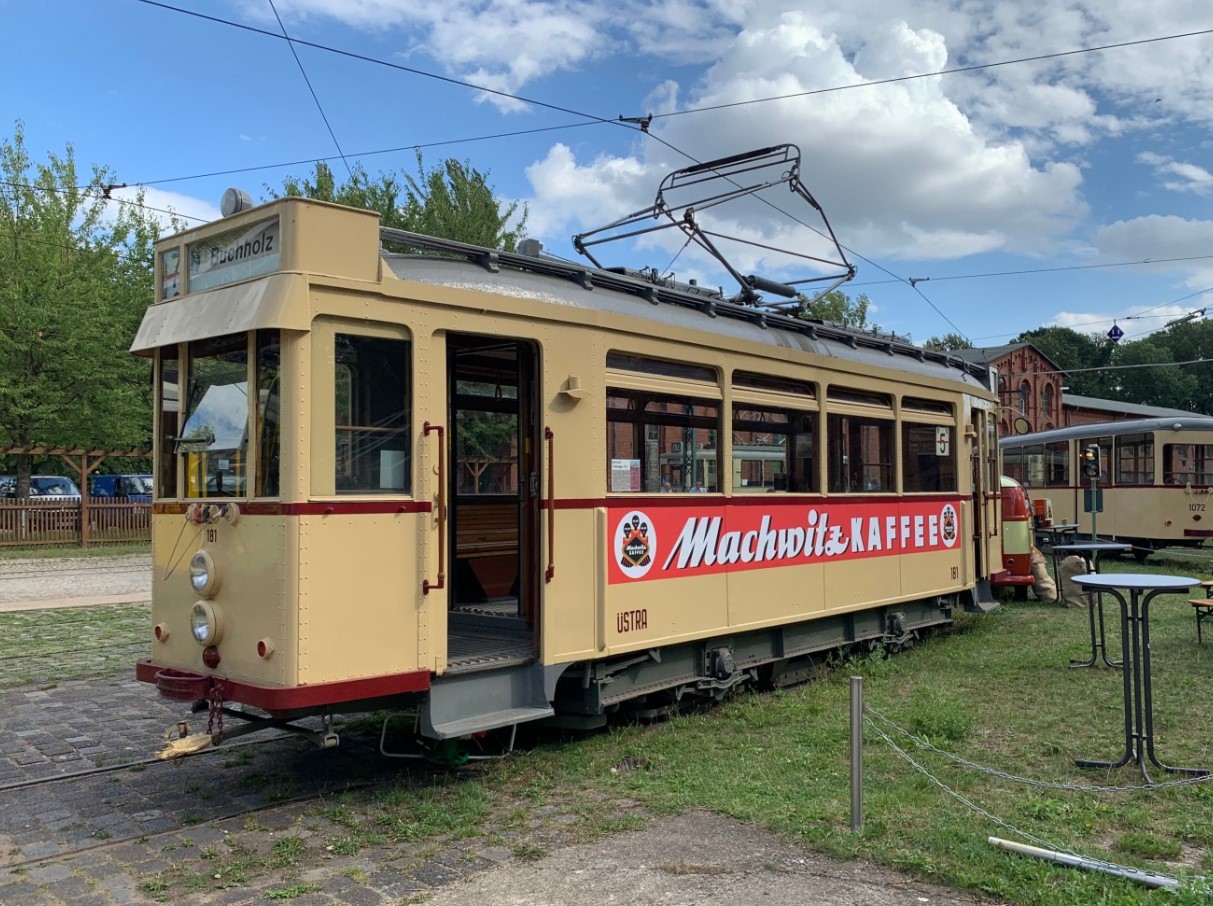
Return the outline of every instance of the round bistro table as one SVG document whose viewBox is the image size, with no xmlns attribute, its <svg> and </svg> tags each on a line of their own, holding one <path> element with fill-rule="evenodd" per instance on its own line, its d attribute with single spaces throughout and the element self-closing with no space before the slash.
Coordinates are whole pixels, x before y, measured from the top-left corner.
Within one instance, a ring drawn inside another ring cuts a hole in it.
<svg viewBox="0 0 1213 906">
<path fill-rule="evenodd" d="M 1097 593 L 1088 593 L 1088 607 L 1091 647 L 1091 654 L 1088 660 L 1071 659 L 1070 666 L 1074 668 L 1095 667 L 1101 659 L 1109 667 L 1120 668 L 1122 663 L 1109 660 L 1107 652 L 1102 596 Z M 1124 552 L 1133 548 L 1128 543 L 1097 541 L 1077 541 L 1056 545 L 1053 550 L 1054 574 L 1057 580 L 1059 600 L 1064 600 L 1064 591 L 1057 553 L 1061 552 L 1063 556 L 1073 553 L 1081 556 L 1091 564 L 1092 573 L 1098 573 L 1098 558 L 1101 553 Z M 1096 628 L 1098 614 L 1098 633 Z"/>
<path fill-rule="evenodd" d="M 1168 766 L 1159 760 L 1154 749 L 1153 730 L 1149 617 L 1149 605 L 1158 594 L 1181 592 L 1200 584 L 1198 579 L 1188 577 L 1130 573 L 1126 574 L 1088 574 L 1074 577 L 1074 582 L 1089 591 L 1106 593 L 1116 598 L 1120 606 L 1123 675 L 1124 719 L 1124 752 L 1118 761 L 1075 760 L 1076 767 L 1118 768 L 1133 762 L 1137 764 L 1147 785 L 1153 784 L 1147 770 L 1147 760 L 1167 772 L 1203 776 L 1210 772 L 1203 769 Z M 1128 592 L 1128 600 L 1122 592 Z"/>
</svg>

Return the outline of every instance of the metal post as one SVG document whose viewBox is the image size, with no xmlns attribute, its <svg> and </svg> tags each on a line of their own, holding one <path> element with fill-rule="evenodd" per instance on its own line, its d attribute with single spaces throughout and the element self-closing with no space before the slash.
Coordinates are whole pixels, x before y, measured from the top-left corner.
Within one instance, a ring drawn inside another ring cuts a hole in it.
<svg viewBox="0 0 1213 906">
<path fill-rule="evenodd" d="M 1092 477 L 1091 482 L 1091 507 L 1092 529 L 1091 538 L 1092 542 L 1098 541 L 1098 536 L 1096 531 L 1098 506 L 1097 504 L 1098 492 L 1098 478 Z"/>
<path fill-rule="evenodd" d="M 851 801 L 851 830 L 855 833 L 862 831 L 862 754 L 864 705 L 862 681 L 862 676 L 852 676 L 850 692 L 850 721 Z"/>
</svg>

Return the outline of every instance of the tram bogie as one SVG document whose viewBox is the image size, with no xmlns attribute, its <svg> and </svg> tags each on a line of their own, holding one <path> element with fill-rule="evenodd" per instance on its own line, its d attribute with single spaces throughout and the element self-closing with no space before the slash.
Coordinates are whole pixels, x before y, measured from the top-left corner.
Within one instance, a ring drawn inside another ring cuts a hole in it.
<svg viewBox="0 0 1213 906">
<path fill-rule="evenodd" d="M 152 648 L 136 674 L 177 700 L 206 702 L 208 711 L 289 726 L 301 716 L 400 706 L 417 711 L 421 734 L 440 740 L 541 719 L 594 721 L 632 701 L 716 697 L 737 686 L 806 673 L 820 652 L 866 645 L 905 647 L 926 629 L 951 623 L 956 608 L 989 609 L 988 577 L 1000 567 L 995 399 L 984 370 L 888 337 L 801 320 L 718 299 L 620 274 L 385 230 L 383 241 L 419 254 L 383 251 L 373 214 L 289 197 L 164 240 L 157 245 L 157 294 L 133 347 L 155 361 L 157 398 Z"/>
</svg>

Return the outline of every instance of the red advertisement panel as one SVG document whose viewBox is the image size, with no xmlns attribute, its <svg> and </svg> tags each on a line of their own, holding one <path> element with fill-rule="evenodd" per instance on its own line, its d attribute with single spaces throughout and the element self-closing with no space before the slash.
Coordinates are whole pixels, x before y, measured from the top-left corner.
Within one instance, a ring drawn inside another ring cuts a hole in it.
<svg viewBox="0 0 1213 906">
<path fill-rule="evenodd" d="M 614 584 L 802 564 L 894 556 L 955 548 L 961 536 L 959 501 L 895 501 L 831 503 L 730 506 L 640 507 L 609 509 L 609 581 Z"/>
</svg>

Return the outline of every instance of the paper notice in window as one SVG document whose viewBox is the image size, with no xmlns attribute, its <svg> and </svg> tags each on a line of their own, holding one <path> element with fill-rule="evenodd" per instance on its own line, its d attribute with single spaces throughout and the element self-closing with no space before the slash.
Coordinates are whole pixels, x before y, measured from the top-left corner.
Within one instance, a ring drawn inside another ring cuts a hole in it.
<svg viewBox="0 0 1213 906">
<path fill-rule="evenodd" d="M 610 491 L 615 492 L 635 492 L 640 491 L 640 459 L 611 459 L 611 482 Z"/>
</svg>

